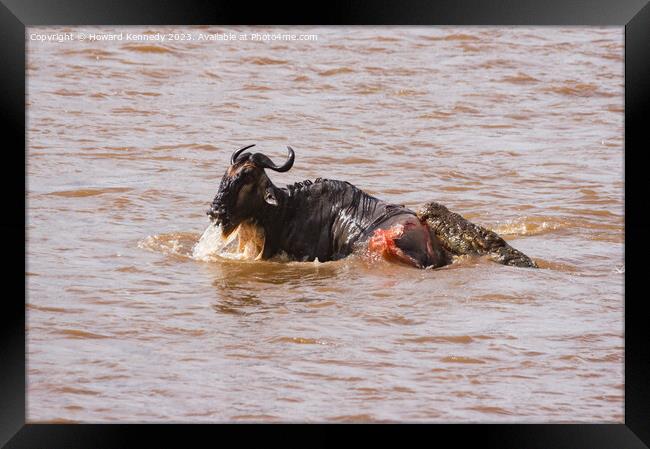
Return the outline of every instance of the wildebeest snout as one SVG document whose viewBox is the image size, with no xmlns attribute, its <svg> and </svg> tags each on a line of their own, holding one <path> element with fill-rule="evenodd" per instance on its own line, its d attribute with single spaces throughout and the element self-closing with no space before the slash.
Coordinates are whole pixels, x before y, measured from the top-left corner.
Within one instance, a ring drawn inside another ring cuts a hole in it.
<svg viewBox="0 0 650 449">
<path fill-rule="evenodd" d="M 206 214 L 213 220 L 221 221 L 226 216 L 226 212 L 225 207 L 214 204 L 213 204 L 206 210 Z"/>
</svg>

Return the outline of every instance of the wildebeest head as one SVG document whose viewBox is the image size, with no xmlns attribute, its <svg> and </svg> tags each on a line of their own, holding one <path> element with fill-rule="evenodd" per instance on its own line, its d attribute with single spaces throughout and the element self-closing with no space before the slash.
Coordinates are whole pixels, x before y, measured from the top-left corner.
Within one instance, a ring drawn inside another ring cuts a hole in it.
<svg viewBox="0 0 650 449">
<path fill-rule="evenodd" d="M 238 225 L 247 220 L 254 219 L 267 208 L 277 206 L 278 202 L 276 192 L 276 188 L 265 173 L 266 168 L 280 172 L 286 172 L 293 166 L 295 155 L 291 147 L 287 147 L 288 151 L 288 158 L 282 166 L 277 166 L 265 154 L 244 152 L 255 145 L 249 145 L 237 150 L 232 154 L 230 164 L 222 179 L 217 193 L 207 213 L 213 223 L 221 225 L 224 236 L 228 236 Z"/>
</svg>

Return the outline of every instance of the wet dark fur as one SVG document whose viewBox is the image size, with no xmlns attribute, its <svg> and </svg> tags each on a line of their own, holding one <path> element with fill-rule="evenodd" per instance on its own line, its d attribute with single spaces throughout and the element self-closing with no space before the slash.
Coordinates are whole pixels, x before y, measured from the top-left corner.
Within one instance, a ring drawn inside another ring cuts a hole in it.
<svg viewBox="0 0 650 449">
<path fill-rule="evenodd" d="M 355 250 L 355 245 L 364 242 L 373 232 L 389 219 L 401 216 L 416 216 L 413 211 L 398 205 L 389 204 L 365 193 L 348 182 L 317 178 L 314 182 L 308 180 L 275 190 L 278 206 L 267 206 L 262 213 L 256 214 L 255 222 L 264 228 L 267 241 L 262 258 L 268 258 L 282 251 L 300 260 L 311 261 L 317 259 L 321 261 L 336 260 L 347 256 Z"/>
</svg>

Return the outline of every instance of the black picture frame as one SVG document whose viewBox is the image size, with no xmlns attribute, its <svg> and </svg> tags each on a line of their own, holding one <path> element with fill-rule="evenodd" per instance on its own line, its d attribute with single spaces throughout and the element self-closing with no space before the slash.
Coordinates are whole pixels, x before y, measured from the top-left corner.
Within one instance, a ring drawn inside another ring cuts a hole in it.
<svg viewBox="0 0 650 449">
<path fill-rule="evenodd" d="M 472 0 L 433 2 L 409 0 L 375 2 L 348 1 L 344 3 L 284 7 L 274 2 L 255 5 L 209 1 L 159 2 L 151 0 L 107 1 L 70 0 L 48 1 L 0 0 L 1 97 L 0 112 L 5 128 L 3 156 L 11 159 L 1 177 L 3 210 L 0 226 L 8 251 L 5 255 L 4 279 L 14 290 L 5 289 L 0 316 L 0 445 L 10 448 L 136 447 L 134 437 L 146 441 L 183 442 L 184 447 L 202 445 L 200 438 L 211 446 L 222 442 L 213 435 L 224 428 L 214 426 L 172 425 L 26 424 L 25 309 L 26 283 L 19 278 L 26 271 L 19 261 L 25 260 L 26 175 L 25 130 L 25 27 L 41 25 L 106 25 L 217 24 L 340 25 L 357 24 L 380 25 L 615 25 L 625 28 L 625 424 L 486 425 L 477 424 L 410 426 L 409 435 L 417 428 L 420 440 L 433 444 L 448 438 L 456 447 L 475 437 L 481 446 L 508 448 L 647 448 L 650 443 L 650 367 L 649 334 L 643 307 L 643 294 L 637 289 L 648 259 L 642 238 L 649 225 L 643 213 L 645 186 L 643 156 L 646 149 L 643 126 L 649 117 L 650 45 L 650 7 L 646 0 L 508 0 L 488 1 Z M 229 426 L 239 444 L 247 444 L 250 437 L 271 434 L 283 440 L 290 439 L 281 426 L 259 426 L 251 433 L 248 426 Z M 360 426 L 388 443 L 405 426 Z M 337 444 L 340 439 L 329 432 L 342 426 L 329 426 L 316 443 Z M 396 442 L 404 444 L 401 434 Z"/>
</svg>

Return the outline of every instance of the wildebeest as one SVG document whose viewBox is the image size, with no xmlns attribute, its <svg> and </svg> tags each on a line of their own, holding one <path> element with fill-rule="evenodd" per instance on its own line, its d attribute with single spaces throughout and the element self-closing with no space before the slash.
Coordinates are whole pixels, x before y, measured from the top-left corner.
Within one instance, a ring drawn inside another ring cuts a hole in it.
<svg viewBox="0 0 650 449">
<path fill-rule="evenodd" d="M 263 238 L 263 248 L 257 258 L 266 260 L 282 253 L 297 261 L 329 261 L 343 258 L 356 251 L 366 251 L 384 258 L 420 268 L 437 268 L 451 263 L 453 256 L 465 254 L 487 255 L 492 259 L 502 264 L 530 267 L 536 266 L 532 260 L 509 245 L 495 233 L 471 223 L 437 203 L 427 203 L 417 213 L 401 205 L 390 204 L 366 193 L 348 182 L 318 178 L 313 182 L 306 180 L 280 189 L 272 183 L 264 170 L 286 172 L 294 165 L 295 153 L 291 147 L 287 147 L 288 157 L 280 167 L 264 154 L 244 152 L 255 145 L 249 145 L 235 151 L 207 213 L 214 224 L 221 226 L 223 235 L 227 237 L 240 225 L 252 226 Z"/>
</svg>

